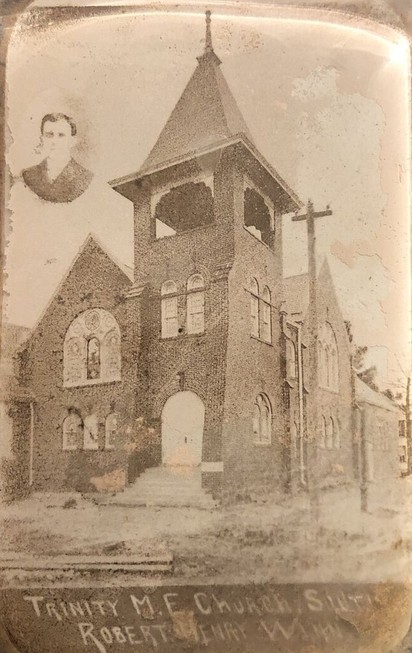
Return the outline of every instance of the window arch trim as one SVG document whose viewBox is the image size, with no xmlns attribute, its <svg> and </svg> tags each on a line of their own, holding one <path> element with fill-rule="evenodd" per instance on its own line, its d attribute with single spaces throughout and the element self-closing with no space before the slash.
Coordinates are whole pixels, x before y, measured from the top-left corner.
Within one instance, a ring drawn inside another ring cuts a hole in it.
<svg viewBox="0 0 412 653">
<path fill-rule="evenodd" d="M 271 403 L 268 396 L 264 393 L 259 393 L 255 400 L 253 410 L 253 426 L 254 444 L 258 446 L 269 446 L 272 442 L 272 423 L 273 415 Z"/>
<path fill-rule="evenodd" d="M 63 387 L 73 387 L 115 382 L 121 380 L 121 338 L 120 329 L 114 314 L 102 308 L 91 308 L 78 314 L 71 322 L 66 332 L 63 347 Z M 91 360 L 90 347 L 91 342 L 98 344 L 94 352 L 93 361 L 94 371 L 92 375 L 90 367 Z M 109 342 L 108 338 L 109 334 L 113 335 Z"/>
<path fill-rule="evenodd" d="M 321 388 L 334 392 L 339 392 L 339 353 L 336 335 L 331 323 L 327 321 L 322 324 L 319 330 L 318 345 L 318 383 Z"/>
<path fill-rule="evenodd" d="M 62 447 L 64 451 L 75 451 L 83 445 L 83 422 L 80 416 L 74 412 L 70 412 L 64 419 L 62 425 Z"/>
</svg>

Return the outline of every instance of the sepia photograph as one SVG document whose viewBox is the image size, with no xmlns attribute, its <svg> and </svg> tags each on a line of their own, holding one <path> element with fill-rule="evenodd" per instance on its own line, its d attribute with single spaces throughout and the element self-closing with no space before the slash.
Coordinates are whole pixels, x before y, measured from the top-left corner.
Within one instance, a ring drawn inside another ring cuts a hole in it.
<svg viewBox="0 0 412 653">
<path fill-rule="evenodd" d="M 412 649 L 412 496 L 410 196 L 410 43 L 407 28 L 388 4 L 385 14 L 305 7 L 189 4 L 161 6 L 37 2 L 18 15 L 9 36 L 5 73 L 5 187 L 0 386 L 0 651 L 29 653 L 146 651 L 404 653 Z"/>
</svg>

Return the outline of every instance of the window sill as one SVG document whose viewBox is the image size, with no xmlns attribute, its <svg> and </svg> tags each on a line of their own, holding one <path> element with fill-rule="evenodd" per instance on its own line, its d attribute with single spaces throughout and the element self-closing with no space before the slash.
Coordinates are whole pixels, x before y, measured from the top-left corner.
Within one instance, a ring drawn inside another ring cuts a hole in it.
<svg viewBox="0 0 412 653">
<path fill-rule="evenodd" d="M 207 331 L 202 331 L 204 332 L 196 333 L 183 333 L 176 336 L 160 336 L 159 339 L 161 341 L 175 341 L 184 339 L 189 338 L 197 338 L 205 335 Z"/>
<path fill-rule="evenodd" d="M 79 388 L 84 387 L 97 386 L 108 385 L 117 383 L 121 383 L 122 379 L 118 377 L 118 379 L 105 380 L 97 381 L 93 380 L 83 381 L 79 383 L 75 383 L 71 384 L 67 383 L 63 384 L 63 388 L 66 389 Z"/>
<path fill-rule="evenodd" d="M 157 242 L 166 241 L 187 234 L 191 234 L 191 233 L 203 231 L 216 226 L 216 220 L 208 224 L 195 227 L 176 233 L 162 236 L 155 236 L 151 239 L 153 243 Z"/>
<path fill-rule="evenodd" d="M 243 228 L 254 240 L 258 242 L 262 245 L 269 251 L 274 255 L 275 253 L 273 249 L 259 238 L 251 232 L 249 230 L 247 226 L 243 224 Z"/>
<path fill-rule="evenodd" d="M 264 340 L 259 337 L 252 334 L 250 336 L 252 339 L 267 345 L 272 347 L 274 346 L 272 342 Z"/>
</svg>

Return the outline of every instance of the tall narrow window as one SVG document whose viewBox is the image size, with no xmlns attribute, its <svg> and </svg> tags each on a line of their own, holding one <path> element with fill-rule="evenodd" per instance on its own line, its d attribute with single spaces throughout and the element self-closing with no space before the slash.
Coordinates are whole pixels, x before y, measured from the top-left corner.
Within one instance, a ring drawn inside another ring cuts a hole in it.
<svg viewBox="0 0 412 653">
<path fill-rule="evenodd" d="M 94 450 L 98 450 L 98 419 L 96 414 L 92 414 L 85 417 L 84 422 L 84 426 L 83 431 L 84 437 L 83 441 L 84 449 Z"/>
<path fill-rule="evenodd" d="M 116 413 L 111 413 L 106 417 L 105 426 L 105 449 L 112 449 L 115 447 L 117 438 L 118 430 L 118 421 Z"/>
<path fill-rule="evenodd" d="M 286 358 L 287 374 L 287 378 L 292 380 L 297 378 L 297 361 L 295 344 L 290 339 L 286 339 Z"/>
<path fill-rule="evenodd" d="M 174 337 L 178 335 L 178 317 L 177 294 L 177 287 L 174 281 L 166 281 L 161 288 L 161 330 L 162 338 Z"/>
<path fill-rule="evenodd" d="M 251 335 L 258 338 L 259 336 L 259 288 L 257 280 L 253 277 L 250 282 L 250 307 L 251 329 Z"/>
<path fill-rule="evenodd" d="M 120 351 L 120 337 L 116 330 L 111 330 L 105 337 L 103 341 L 104 350 L 103 364 L 103 374 L 109 378 L 120 378 L 120 362 L 121 358 Z"/>
<path fill-rule="evenodd" d="M 254 405 L 253 422 L 253 428 L 255 444 L 270 444 L 271 440 L 272 418 L 272 412 L 268 398 L 264 394 L 259 394 Z"/>
<path fill-rule="evenodd" d="M 336 419 L 333 424 L 333 438 L 334 448 L 336 449 L 340 449 L 341 445 L 340 438 L 340 432 L 339 423 L 337 419 Z"/>
<path fill-rule="evenodd" d="M 263 290 L 262 297 L 262 308 L 261 315 L 262 319 L 261 332 L 261 336 L 264 341 L 270 343 L 272 339 L 271 311 L 271 296 L 269 288 L 266 285 Z"/>
<path fill-rule="evenodd" d="M 326 418 L 322 415 L 321 426 L 320 443 L 320 447 L 324 449 L 326 447 L 327 435 L 327 425 Z"/>
<path fill-rule="evenodd" d="M 100 342 L 98 338 L 92 336 L 87 342 L 87 379 L 99 379 L 101 374 Z"/>
<path fill-rule="evenodd" d="M 334 421 L 332 417 L 331 416 L 327 422 L 326 439 L 326 448 L 331 450 L 334 446 Z"/>
<path fill-rule="evenodd" d="M 82 430 L 82 421 L 79 415 L 74 413 L 70 413 L 65 419 L 63 423 L 63 450 L 76 450 L 79 445 L 79 440 L 81 436 Z"/>
<path fill-rule="evenodd" d="M 339 367 L 337 341 L 332 327 L 329 323 L 325 322 L 321 327 L 319 331 L 319 344 L 318 348 L 319 364 L 319 383 L 321 387 L 338 392 L 339 386 Z"/>
<path fill-rule="evenodd" d="M 191 334 L 203 333 L 205 327 L 204 318 L 204 280 L 201 274 L 194 274 L 188 279 L 187 286 L 187 332 Z"/>
</svg>

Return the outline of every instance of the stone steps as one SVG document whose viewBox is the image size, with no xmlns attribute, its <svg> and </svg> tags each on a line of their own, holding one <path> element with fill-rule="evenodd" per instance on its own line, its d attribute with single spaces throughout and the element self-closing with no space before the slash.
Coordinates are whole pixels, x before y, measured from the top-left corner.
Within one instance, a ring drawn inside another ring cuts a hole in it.
<svg viewBox="0 0 412 653">
<path fill-rule="evenodd" d="M 199 468 L 181 467 L 161 467 L 147 469 L 135 482 L 122 493 L 117 494 L 111 503 L 121 506 L 132 505 L 140 506 L 179 507 L 194 507 L 204 509 L 211 509 L 215 507 L 216 503 L 211 496 L 201 486 L 201 473 Z"/>
</svg>

